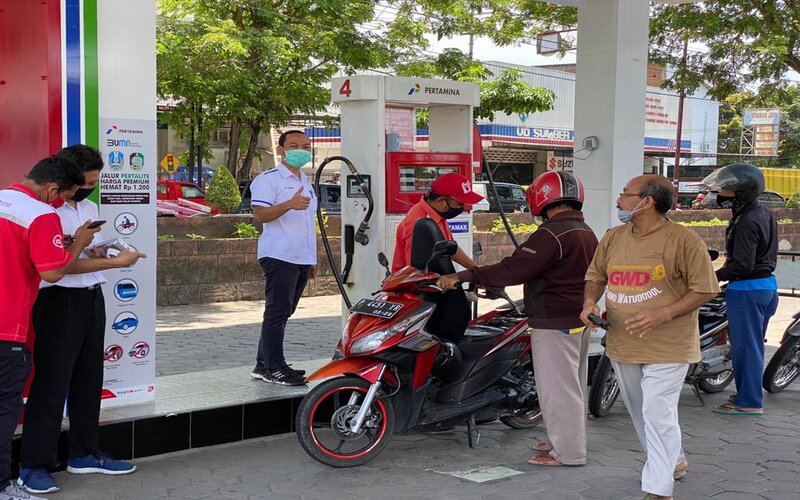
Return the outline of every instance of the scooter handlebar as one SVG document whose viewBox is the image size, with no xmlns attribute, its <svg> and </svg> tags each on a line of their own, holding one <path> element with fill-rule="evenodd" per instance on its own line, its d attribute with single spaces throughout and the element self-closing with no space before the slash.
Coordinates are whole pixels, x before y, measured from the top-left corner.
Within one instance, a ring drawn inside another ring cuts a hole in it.
<svg viewBox="0 0 800 500">
<path fill-rule="evenodd" d="M 589 314 L 588 317 L 589 320 L 596 325 L 601 328 L 607 330 L 609 326 L 609 324 L 607 320 L 597 315 L 593 314 Z"/>
</svg>

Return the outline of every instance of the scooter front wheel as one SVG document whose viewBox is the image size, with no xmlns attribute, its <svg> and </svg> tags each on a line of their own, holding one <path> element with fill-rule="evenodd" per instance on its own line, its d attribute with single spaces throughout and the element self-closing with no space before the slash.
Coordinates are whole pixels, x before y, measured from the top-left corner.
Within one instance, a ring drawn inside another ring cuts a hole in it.
<svg viewBox="0 0 800 500">
<path fill-rule="evenodd" d="M 790 336 L 783 343 L 774 354 L 767 366 L 763 375 L 762 385 L 765 390 L 771 393 L 781 392 L 793 382 L 800 374 L 800 336 Z"/>
<path fill-rule="evenodd" d="M 356 433 L 352 432 L 351 426 L 371 385 L 367 381 L 353 376 L 345 376 L 328 380 L 320 384 L 310 391 L 300 404 L 296 419 L 296 432 L 301 445 L 310 456 L 321 463 L 334 467 L 350 467 L 362 465 L 378 455 L 385 447 L 394 431 L 395 417 L 393 406 L 389 400 L 377 398 L 373 401 L 360 431 Z"/>
<path fill-rule="evenodd" d="M 603 355 L 600 360 L 595 370 L 592 380 L 589 396 L 588 406 L 590 413 L 596 417 L 602 417 L 608 414 L 619 396 L 620 390 L 618 382 L 610 360 L 607 356 Z"/>
</svg>

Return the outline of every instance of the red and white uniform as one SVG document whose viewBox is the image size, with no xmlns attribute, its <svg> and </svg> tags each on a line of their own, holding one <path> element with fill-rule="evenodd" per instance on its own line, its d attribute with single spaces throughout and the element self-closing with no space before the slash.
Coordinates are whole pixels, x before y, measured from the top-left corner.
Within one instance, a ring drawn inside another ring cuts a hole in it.
<svg viewBox="0 0 800 500">
<path fill-rule="evenodd" d="M 33 191 L 23 185 L 15 184 L 0 192 L 0 341 L 26 342 L 30 321 L 31 311 L 38 292 L 41 279 L 39 273 L 63 267 L 72 259 L 72 255 L 64 249 L 62 227 L 55 209 L 39 200 Z"/>
</svg>

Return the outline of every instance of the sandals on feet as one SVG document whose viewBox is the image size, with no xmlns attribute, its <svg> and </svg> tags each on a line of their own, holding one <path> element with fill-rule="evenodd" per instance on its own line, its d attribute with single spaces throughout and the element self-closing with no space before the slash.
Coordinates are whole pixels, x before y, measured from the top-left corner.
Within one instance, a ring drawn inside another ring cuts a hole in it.
<svg viewBox="0 0 800 500">
<path fill-rule="evenodd" d="M 721 414 L 740 415 L 763 415 L 763 408 L 753 408 L 741 407 L 730 402 L 717 406 L 715 406 L 712 410 L 713 413 Z"/>
<path fill-rule="evenodd" d="M 687 473 L 689 465 L 687 460 L 685 460 L 678 464 L 677 464 L 674 470 L 673 477 L 674 480 L 679 480 L 685 477 Z"/>
<path fill-rule="evenodd" d="M 559 466 L 563 465 L 551 455 L 547 451 L 534 457 L 528 458 L 528 463 L 535 465 L 548 466 Z"/>
<path fill-rule="evenodd" d="M 552 451 L 553 447 L 549 444 L 545 442 L 540 442 L 533 446 L 534 451 L 544 452 L 548 452 Z"/>
</svg>

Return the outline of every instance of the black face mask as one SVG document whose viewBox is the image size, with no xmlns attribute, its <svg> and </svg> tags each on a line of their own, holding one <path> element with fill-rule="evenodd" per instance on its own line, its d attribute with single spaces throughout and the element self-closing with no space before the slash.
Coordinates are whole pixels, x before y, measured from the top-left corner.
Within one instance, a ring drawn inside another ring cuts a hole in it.
<svg viewBox="0 0 800 500">
<path fill-rule="evenodd" d="M 464 211 L 464 206 L 455 208 L 448 206 L 448 210 L 444 212 L 438 212 L 443 218 L 447 219 L 451 219 L 458 216 Z"/>
<path fill-rule="evenodd" d="M 735 207 L 736 200 L 735 196 L 724 196 L 720 194 L 717 194 L 716 201 L 717 205 L 722 208 L 731 209 Z"/>
<path fill-rule="evenodd" d="M 79 202 L 87 198 L 96 188 L 79 188 L 71 198 L 72 201 Z"/>
</svg>

